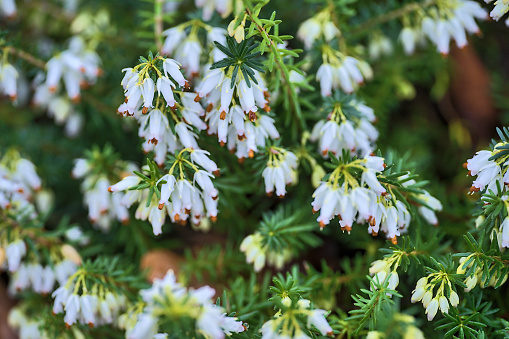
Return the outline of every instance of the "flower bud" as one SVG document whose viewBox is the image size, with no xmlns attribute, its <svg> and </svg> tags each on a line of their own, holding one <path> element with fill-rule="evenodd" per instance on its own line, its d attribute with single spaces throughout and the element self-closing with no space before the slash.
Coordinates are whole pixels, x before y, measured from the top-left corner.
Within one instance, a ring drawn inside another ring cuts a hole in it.
<svg viewBox="0 0 509 339">
<path fill-rule="evenodd" d="M 459 298 L 457 293 L 453 290 L 452 289 L 450 295 L 449 300 L 452 306 L 455 307 L 459 304 Z"/>
<path fill-rule="evenodd" d="M 70 245 L 66 244 L 63 244 L 61 248 L 61 252 L 64 258 L 69 260 L 76 264 L 76 265 L 80 265 L 82 261 L 82 259 L 80 255 L 76 250 L 75 248 Z"/>
<path fill-rule="evenodd" d="M 433 297 L 433 295 L 432 290 L 427 290 L 429 291 L 426 291 L 422 299 L 423 306 L 426 308 L 427 308 Z"/>
<path fill-rule="evenodd" d="M 425 312 L 427 315 L 427 316 L 428 321 L 432 321 L 435 316 L 438 310 L 439 304 L 439 302 L 437 298 L 433 298 L 427 307 Z"/>
<path fill-rule="evenodd" d="M 442 295 L 439 299 L 439 303 L 440 309 L 442 313 L 448 313 L 449 305 L 449 303 L 446 297 Z"/>
<path fill-rule="evenodd" d="M 318 165 L 315 165 L 313 168 L 311 179 L 312 186 L 316 189 L 320 185 L 321 181 L 321 180 L 325 175 L 326 173 L 322 166 Z"/>
<path fill-rule="evenodd" d="M 464 283 L 465 283 L 467 287 L 463 290 L 466 292 L 470 292 L 476 285 L 478 280 L 477 275 L 473 274 L 475 275 L 470 276 L 466 279 Z"/>
</svg>

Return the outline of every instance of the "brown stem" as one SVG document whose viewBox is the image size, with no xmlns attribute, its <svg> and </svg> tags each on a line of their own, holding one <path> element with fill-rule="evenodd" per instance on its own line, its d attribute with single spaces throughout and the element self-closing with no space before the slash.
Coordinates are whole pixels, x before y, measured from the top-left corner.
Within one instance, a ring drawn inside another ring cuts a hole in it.
<svg viewBox="0 0 509 339">
<path fill-rule="evenodd" d="M 7 46 L 4 50 L 7 52 L 12 54 L 24 60 L 33 65 L 42 69 L 45 69 L 46 64 L 43 60 L 39 59 L 32 55 L 22 50 L 18 49 L 15 48 L 11 46 Z"/>
<path fill-rule="evenodd" d="M 373 19 L 354 27 L 348 32 L 350 37 L 355 37 L 363 34 L 375 27 L 386 22 L 393 20 L 420 9 L 428 7 L 435 4 L 436 1 L 432 0 L 423 4 L 415 2 L 414 3 L 410 3 L 402 7 L 382 15 L 378 16 Z"/>
</svg>

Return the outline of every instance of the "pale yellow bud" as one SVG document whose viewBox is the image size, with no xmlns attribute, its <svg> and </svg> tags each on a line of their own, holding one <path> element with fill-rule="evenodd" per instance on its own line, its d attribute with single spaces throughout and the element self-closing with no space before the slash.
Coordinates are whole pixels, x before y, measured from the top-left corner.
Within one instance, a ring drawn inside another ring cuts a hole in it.
<svg viewBox="0 0 509 339">
<path fill-rule="evenodd" d="M 243 25 L 239 25 L 235 30 L 235 32 L 234 37 L 237 42 L 237 43 L 241 43 L 244 39 L 245 36 L 244 27 Z"/>
<path fill-rule="evenodd" d="M 384 260 L 377 260 L 372 263 L 370 268 L 369 269 L 369 274 L 372 275 L 373 275 L 381 271 L 385 271 L 386 270 L 388 266 L 388 262 Z"/>
<path fill-rule="evenodd" d="M 288 296 L 284 296 L 286 297 L 283 297 L 281 301 L 284 306 L 289 307 L 291 306 L 292 302 L 292 301 Z"/>
<path fill-rule="evenodd" d="M 469 276 L 465 281 L 464 283 L 465 283 L 467 287 L 463 290 L 466 292 L 469 292 L 476 286 L 477 282 L 477 275 L 474 274 L 473 276 Z"/>
<path fill-rule="evenodd" d="M 244 34 L 245 36 L 244 29 L 244 22 L 243 22 L 238 26 L 234 29 L 237 18 L 233 19 L 228 26 L 228 32 L 231 37 L 234 37 L 238 44 L 244 40 Z"/>
<path fill-rule="evenodd" d="M 0 265 L 1 267 L 5 259 L 5 251 L 1 246 L 0 249 Z"/>
<path fill-rule="evenodd" d="M 326 173 L 322 166 L 321 166 L 317 164 L 313 168 L 311 179 L 311 181 L 313 188 L 317 188 L 319 186 L 322 179 L 325 175 Z"/>
<path fill-rule="evenodd" d="M 403 336 L 403 339 L 425 339 L 425 337 L 422 331 L 416 327 L 414 326 L 408 326 L 405 328 L 406 330 Z"/>
<path fill-rule="evenodd" d="M 82 259 L 80 255 L 75 248 L 70 245 L 66 244 L 64 244 L 61 248 L 61 252 L 64 258 L 69 260 L 76 264 L 77 265 L 81 265 L 82 261 Z"/>
<path fill-rule="evenodd" d="M 439 303 L 440 309 L 442 313 L 448 313 L 449 305 L 449 303 L 446 297 L 442 295 L 439 299 Z"/>
<path fill-rule="evenodd" d="M 475 223 L 476 228 L 479 228 L 485 220 L 485 217 L 482 215 L 481 215 L 476 218 Z"/>
<path fill-rule="evenodd" d="M 452 306 L 455 307 L 459 304 L 459 298 L 458 294 L 454 291 L 452 290 L 450 294 L 450 296 L 449 300 Z"/>
<path fill-rule="evenodd" d="M 428 279 L 427 277 L 423 277 L 418 280 L 416 285 L 416 289 L 420 287 L 423 287 L 427 285 Z"/>
<path fill-rule="evenodd" d="M 371 331 L 367 333 L 366 339 L 381 339 L 385 338 L 385 334 L 381 332 L 375 331 Z"/>
<path fill-rule="evenodd" d="M 413 292 L 411 299 L 411 302 L 414 303 L 422 300 L 426 292 L 425 288 L 423 287 L 417 287 Z"/>
</svg>

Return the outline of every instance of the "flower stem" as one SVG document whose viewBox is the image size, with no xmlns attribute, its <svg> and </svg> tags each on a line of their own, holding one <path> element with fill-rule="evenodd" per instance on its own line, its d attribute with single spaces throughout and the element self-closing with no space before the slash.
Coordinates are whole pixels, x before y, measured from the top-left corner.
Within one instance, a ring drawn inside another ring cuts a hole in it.
<svg viewBox="0 0 509 339">
<path fill-rule="evenodd" d="M 293 107 L 293 111 L 299 123 L 298 127 L 305 130 L 305 123 L 296 91 L 294 85 L 290 82 L 289 77 L 290 79 L 289 71 L 287 67 L 284 62 L 282 57 L 278 50 L 277 45 L 270 37 L 268 32 L 265 29 L 262 22 L 257 16 L 253 14 L 254 10 L 252 4 L 250 0 L 244 0 L 244 4 L 246 8 L 246 12 L 250 20 L 255 24 L 257 29 L 264 40 L 268 42 L 271 52 L 274 58 L 275 62 L 281 73 L 281 75 L 286 85 L 287 93 L 290 99 L 291 104 Z"/>
<path fill-rule="evenodd" d="M 46 64 L 43 60 L 39 59 L 32 55 L 24 51 L 11 46 L 8 46 L 4 48 L 4 53 L 10 53 L 24 60 L 33 65 L 42 69 L 45 69 Z"/>
<path fill-rule="evenodd" d="M 162 43 L 163 21 L 162 9 L 163 5 L 163 0 L 155 0 L 154 5 L 154 36 L 157 49 L 160 52 L 162 48 L 163 44 Z"/>
<path fill-rule="evenodd" d="M 435 4 L 437 0 L 433 0 L 423 3 L 416 2 L 408 4 L 400 8 L 391 11 L 367 21 L 357 26 L 352 28 L 348 33 L 349 38 L 356 38 L 366 33 L 368 33 L 375 27 L 379 25 L 390 21 L 406 15 L 410 13 L 430 6 Z"/>
</svg>

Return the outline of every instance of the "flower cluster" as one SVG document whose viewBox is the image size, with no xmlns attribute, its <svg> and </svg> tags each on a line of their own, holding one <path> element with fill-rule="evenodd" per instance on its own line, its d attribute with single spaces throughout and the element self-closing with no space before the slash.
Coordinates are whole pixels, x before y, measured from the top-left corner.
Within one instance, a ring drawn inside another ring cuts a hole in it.
<svg viewBox="0 0 509 339">
<path fill-rule="evenodd" d="M 20 268 L 22 259 L 25 257 L 27 250 L 25 242 L 20 239 L 9 242 L 4 240 L 1 244 L 0 251 L 0 266 L 3 266 L 5 262 L 10 273 L 14 273 Z"/>
<path fill-rule="evenodd" d="M 317 219 L 322 229 L 337 215 L 340 220 L 341 230 L 351 232 L 354 221 L 358 224 L 369 223 L 368 232 L 375 237 L 381 229 L 395 245 L 398 235 L 406 232 L 411 221 L 411 217 L 409 200 L 419 206 L 418 210 L 425 220 L 437 226 L 438 222 L 435 212 L 443 209 L 440 201 L 430 195 L 427 191 L 420 188 L 421 185 L 414 180 L 415 175 L 409 176 L 409 172 L 392 173 L 392 168 L 382 174 L 386 167 L 383 158 L 377 156 L 367 155 L 363 158 L 350 158 L 347 152 L 343 152 L 343 156 L 339 159 L 331 155 L 332 164 L 325 164 L 330 168 L 334 168 L 333 172 L 326 175 L 313 195 L 314 200 L 312 204 L 314 213 L 321 212 Z M 391 184 L 387 185 L 387 180 L 392 184 L 394 179 L 399 183 L 395 186 Z"/>
<path fill-rule="evenodd" d="M 50 92 L 47 85 L 44 83 L 45 73 L 39 72 L 33 81 L 33 87 L 36 89 L 32 98 L 32 103 L 35 107 L 47 110 L 47 115 L 54 119 L 56 124 L 59 125 L 65 124 L 64 130 L 67 136 L 72 137 L 77 136 L 84 122 L 83 116 L 79 112 L 76 105 L 65 95 Z"/>
<path fill-rule="evenodd" d="M 144 61 L 133 68 L 122 69 L 125 74 L 121 82 L 124 89 L 125 102 L 119 106 L 118 112 L 130 116 L 135 115 L 139 117 L 140 113 L 146 114 L 150 109 L 154 107 L 153 103 L 156 91 L 158 94 L 158 99 L 162 95 L 167 104 L 162 107 L 168 106 L 176 109 L 173 89 L 178 86 L 183 87 L 188 87 L 188 84 L 181 72 L 179 63 L 172 59 L 158 56 L 148 60 L 144 58 L 140 59 Z M 157 77 L 154 82 L 153 76 Z M 156 104 L 158 107 L 159 99 Z"/>
<path fill-rule="evenodd" d="M 158 56 L 156 57 L 149 56 L 149 60 L 142 58 L 142 63 L 133 68 L 124 69 L 126 73 L 122 82 L 125 91 L 126 101 L 119 106 L 118 112 L 124 115 L 133 116 L 139 123 L 139 136 L 145 139 L 142 147 L 145 152 L 153 151 L 155 160 L 159 165 L 163 164 L 167 154 L 173 154 L 180 149 L 185 148 L 199 149 L 197 142 L 198 135 L 193 132 L 193 127 L 199 131 L 207 129 L 207 124 L 200 118 L 205 115 L 205 111 L 199 103 L 195 102 L 193 94 L 174 90 L 177 86 L 188 87 L 188 83 L 180 71 L 180 66 L 175 60 Z M 175 94 L 179 95 L 180 100 L 176 100 Z"/>
<path fill-rule="evenodd" d="M 341 34 L 339 30 L 336 26 L 331 20 L 331 13 L 329 9 L 320 12 L 314 16 L 309 19 L 304 21 L 300 26 L 297 32 L 297 37 L 304 42 L 305 48 L 309 50 L 318 39 L 323 36 L 325 42 L 328 43 Z"/>
<path fill-rule="evenodd" d="M 439 308 L 442 313 L 448 313 L 449 308 L 449 304 L 455 308 L 459 303 L 459 298 L 457 293 L 453 289 L 447 273 L 439 271 L 440 272 L 433 273 L 426 277 L 423 277 L 418 280 L 416 287 L 413 291 L 411 301 L 413 303 L 421 301 L 426 311 L 428 321 L 433 320 Z M 433 296 L 435 287 L 439 286 L 435 295 Z"/>
<path fill-rule="evenodd" d="M 498 229 L 496 227 L 492 229 L 491 236 L 492 240 L 496 240 L 500 248 L 509 248 L 509 196 L 507 192 L 509 185 L 509 152 L 507 152 L 508 143 L 504 137 L 504 141 L 497 144 L 492 147 L 493 150 L 482 150 L 477 152 L 473 157 L 463 164 L 464 168 L 468 169 L 468 174 L 476 177 L 470 189 L 470 193 L 479 192 L 483 192 L 481 199 L 484 205 L 485 213 L 489 213 L 489 210 L 493 211 L 494 206 L 500 206 L 501 218 Z M 484 224 L 484 214 L 482 217 L 481 224 Z"/>
<path fill-rule="evenodd" d="M 509 161 L 509 157 L 505 155 L 499 158 L 496 154 L 501 152 L 507 143 L 503 142 L 496 145 L 495 146 L 493 151 L 483 150 L 479 151 L 463 165 L 469 171 L 468 174 L 472 176 L 477 176 L 476 180 L 474 180 L 469 192 L 472 193 L 486 190 L 498 193 L 498 189 L 497 186 L 505 190 L 505 185 L 509 184 L 509 173 L 508 169 Z"/>
<path fill-rule="evenodd" d="M 297 172 L 296 171 L 298 164 L 298 160 L 295 154 L 283 148 L 275 146 L 269 147 L 267 152 L 268 156 L 268 160 L 265 168 L 262 173 L 265 183 L 265 190 L 267 195 L 271 196 L 275 187 L 276 195 L 281 198 L 286 195 L 285 185 L 290 185 L 296 181 Z"/>
<path fill-rule="evenodd" d="M 211 300 L 216 293 L 214 289 L 208 286 L 204 286 L 197 289 L 187 288 L 176 281 L 174 273 L 170 269 L 162 279 L 155 279 L 151 288 L 139 291 L 144 306 L 136 312 L 128 312 L 121 317 L 122 324 L 126 331 L 126 339 L 142 339 L 156 337 L 165 338 L 165 333 L 157 334 L 165 321 L 167 316 L 173 322 L 183 321 L 185 319 L 192 319 L 195 323 L 196 332 L 201 333 L 208 338 L 217 339 L 223 339 L 227 335 L 245 331 L 242 323 L 235 318 L 227 316 L 223 308 L 214 304 Z"/>
<path fill-rule="evenodd" d="M 503 284 L 507 281 L 509 274 L 502 274 L 493 269 L 493 267 L 485 267 L 481 261 L 475 268 L 475 269 L 464 281 L 465 287 L 464 292 L 470 292 L 478 284 L 482 288 L 499 286 Z M 457 270 L 457 274 L 465 274 L 470 267 L 474 266 L 475 254 L 468 255 L 470 256 L 460 258 L 459 263 Z M 487 280 L 488 276 L 483 272 L 486 270 L 492 272 L 491 278 Z"/>
<path fill-rule="evenodd" d="M 391 39 L 379 32 L 374 34 L 369 43 L 368 48 L 368 53 L 371 60 L 377 60 L 383 56 L 387 56 L 392 54 L 393 50 L 393 45 Z"/>
<path fill-rule="evenodd" d="M 285 249 L 281 252 L 271 251 L 268 245 L 263 246 L 263 237 L 260 233 L 256 232 L 255 233 L 246 237 L 242 242 L 239 249 L 246 254 L 246 262 L 250 264 L 253 263 L 255 272 L 261 271 L 267 262 L 268 266 L 274 267 L 278 270 L 281 270 L 286 263 L 290 261 L 292 257 L 292 253 L 289 249 Z"/>
<path fill-rule="evenodd" d="M 340 221 L 341 229 L 350 232 L 355 219 L 359 223 L 369 222 L 369 233 L 377 235 L 380 229 L 396 244 L 400 231 L 408 227 L 411 217 L 405 204 L 391 196 L 377 178 L 377 174 L 385 169 L 384 158 L 369 155 L 363 158 L 340 164 L 335 169 L 328 177 L 327 181 L 323 181 L 313 194 L 314 200 L 312 204 L 314 213 L 321 211 L 317 219 L 322 229 L 338 214 Z"/>
<path fill-rule="evenodd" d="M 17 70 L 10 64 L 6 62 L 2 62 L 4 63 L 0 63 L 0 93 L 9 97 L 11 101 L 16 101 L 17 97 L 17 79 L 19 75 Z"/>
<path fill-rule="evenodd" d="M 70 40 L 68 49 L 50 59 L 46 65 L 47 71 L 46 82 L 40 86 L 46 86 L 40 91 L 46 91 L 46 87 L 49 94 L 56 93 L 61 79 L 63 80 L 68 97 L 74 102 L 79 102 L 80 98 L 80 87 L 95 83 L 98 76 L 102 74 L 100 66 L 101 61 L 99 57 L 94 51 L 87 48 L 84 40 L 80 36 L 75 36 Z"/>
<path fill-rule="evenodd" d="M 83 269 L 79 269 L 76 273 L 70 276 L 68 280 L 52 293 L 52 297 L 54 298 L 53 313 L 57 314 L 65 312 L 64 320 L 68 328 L 78 322 L 93 327 L 99 325 L 117 323 L 120 313 L 126 308 L 127 298 L 122 294 L 117 294 L 103 287 L 103 285 L 96 284 L 89 290 L 86 281 L 86 273 Z"/>
<path fill-rule="evenodd" d="M 351 93 L 358 88 L 358 86 L 364 83 L 365 79 L 371 79 L 373 75 L 371 67 L 367 62 L 345 54 L 333 49 L 328 45 L 324 45 L 322 48 L 322 62 L 316 74 L 316 79 L 320 84 L 321 92 L 322 96 L 330 96 L 332 93 L 332 89 L 341 89 L 347 93 Z"/>
<path fill-rule="evenodd" d="M 31 203 L 34 197 L 34 193 L 41 191 L 41 180 L 37 174 L 34 164 L 27 159 L 21 157 L 19 153 L 13 150 L 6 152 L 0 161 L 0 209 L 12 211 L 12 214 L 17 218 L 24 218 L 28 217 L 32 219 L 36 217 L 35 207 Z"/>
<path fill-rule="evenodd" d="M 321 335 L 326 336 L 332 336 L 333 331 L 326 319 L 327 311 L 320 309 L 312 309 L 310 300 L 304 299 L 300 299 L 294 304 L 290 298 L 281 300 L 288 307 L 294 306 L 291 311 L 285 312 L 280 311 L 270 320 L 264 323 L 261 329 L 262 335 L 262 339 L 307 339 L 312 338 L 307 334 L 311 329 L 316 328 Z M 306 324 L 306 328 L 300 327 L 300 322 L 296 319 L 303 320 Z"/>
<path fill-rule="evenodd" d="M 30 311 L 25 304 L 15 306 L 16 307 L 10 310 L 7 321 L 8 321 L 9 326 L 18 331 L 19 339 L 31 339 L 35 338 L 48 339 L 51 337 L 45 332 L 47 331 L 42 330 L 43 326 L 43 321 L 34 317 L 29 317 L 27 313 Z"/>
<path fill-rule="evenodd" d="M 208 156 L 208 152 L 197 149 L 184 148 L 176 157 L 171 157 L 170 169 L 166 174 L 161 176 L 158 169 L 149 162 L 149 166 L 143 168 L 145 174 L 139 173 L 127 177 L 113 186 L 109 187 L 107 191 L 114 192 L 113 196 L 120 194 L 120 201 L 123 206 L 129 207 L 135 202 L 140 202 L 135 215 L 137 219 L 150 221 L 155 235 L 160 235 L 167 214 L 173 223 L 180 223 L 185 225 L 189 219 L 195 225 L 199 225 L 204 218 L 208 217 L 214 222 L 217 218 L 218 192 L 211 180 L 215 175 L 219 175 L 219 170 L 214 162 Z M 154 188 L 158 190 L 157 196 L 151 193 Z M 124 195 L 120 191 L 131 190 Z"/>
<path fill-rule="evenodd" d="M 23 291 L 29 289 L 36 293 L 43 294 L 48 294 L 54 291 L 54 286 L 56 282 L 59 286 L 65 284 L 70 276 L 76 272 L 77 267 L 76 263 L 68 259 L 62 258 L 61 257 L 58 263 L 44 266 L 37 262 L 29 263 L 22 263 L 13 275 L 10 287 L 12 292 L 19 291 Z"/>
<path fill-rule="evenodd" d="M 341 154 L 343 150 L 349 150 L 352 155 L 357 154 L 364 156 L 371 153 L 374 149 L 374 143 L 378 138 L 378 130 L 371 124 L 375 122 L 376 118 L 372 109 L 352 96 L 348 95 L 342 95 L 339 91 L 335 91 L 333 96 L 326 98 L 323 110 L 327 115 L 327 119 L 318 121 L 314 127 L 311 134 L 310 140 L 314 142 L 318 141 L 319 150 L 324 157 L 327 156 L 329 151 L 335 154 Z"/>
<path fill-rule="evenodd" d="M 219 49 L 225 53 L 225 57 L 210 66 L 207 66 L 203 79 L 197 87 L 195 101 L 203 101 L 207 108 L 206 120 L 208 124 L 207 134 L 216 134 L 221 145 L 226 145 L 230 151 L 236 150 L 237 158 L 253 157 L 258 147 L 265 148 L 266 138 L 279 139 L 279 133 L 274 125 L 274 120 L 268 116 L 260 112 L 259 107 L 266 112 L 270 111 L 268 99 L 269 93 L 264 80 L 260 73 L 260 64 L 252 60 L 258 54 L 248 54 L 252 47 L 248 47 L 246 40 L 237 45 L 235 51 L 231 50 L 220 44 L 216 44 Z M 228 46 L 235 46 L 234 40 L 228 37 Z M 240 67 L 236 60 L 242 60 Z"/>
<path fill-rule="evenodd" d="M 115 156 L 111 148 L 106 147 L 103 152 L 96 149 L 94 149 L 86 154 L 86 158 L 75 159 L 75 163 L 72 172 L 72 176 L 76 179 L 83 179 L 81 186 L 84 196 L 84 202 L 88 209 L 88 216 L 91 222 L 102 230 L 107 232 L 110 228 L 112 223 L 115 219 L 126 224 L 129 220 L 129 215 L 127 207 L 121 203 L 123 196 L 123 192 L 113 196 L 108 193 L 108 189 L 112 183 L 125 176 L 138 168 L 133 163 L 120 161 Z"/>
<path fill-rule="evenodd" d="M 234 119 L 235 112 L 231 112 L 235 106 L 234 102 L 238 102 L 242 112 L 249 115 L 249 120 L 253 121 L 257 118 L 255 114 L 258 110 L 258 107 L 262 107 L 266 112 L 270 110 L 267 99 L 268 90 L 259 72 L 254 69 L 254 79 L 256 79 L 256 84 L 241 74 L 233 76 L 233 69 L 211 68 L 205 73 L 204 79 L 197 87 L 195 101 L 199 101 L 206 96 L 207 109 L 209 112 L 209 116 L 219 114 L 219 120 L 226 120 L 226 127 Z"/>
<path fill-rule="evenodd" d="M 401 251 L 395 251 L 391 256 L 383 258 L 382 260 L 377 260 L 372 263 L 369 270 L 370 275 L 375 277 L 373 279 L 378 285 L 384 284 L 387 279 L 388 283 L 387 288 L 394 291 L 399 284 L 399 276 L 397 270 L 400 264 L 402 257 L 405 254 Z M 371 284 L 371 289 L 377 289 L 376 285 Z"/>
<path fill-rule="evenodd" d="M 41 189 L 41 180 L 37 175 L 35 167 L 29 160 L 23 158 L 15 151 L 9 150 L 0 161 L 0 210 L 4 218 L 0 226 L 0 268 L 6 268 L 12 276 L 9 287 L 12 294 L 24 290 L 30 289 L 37 293 L 44 294 L 52 293 L 55 282 L 60 283 L 75 271 L 77 262 L 81 260 L 79 255 L 72 246 L 57 241 L 39 244 L 38 239 L 40 226 L 31 227 L 31 223 L 38 223 L 38 214 L 36 208 L 32 203 L 34 191 Z M 32 247 L 39 248 L 42 246 L 49 250 L 49 261 L 44 265 L 41 256 L 35 256 L 28 251 Z M 39 200 L 38 209 L 45 214 L 49 211 L 48 202 Z M 41 191 L 40 195 L 43 200 L 48 198 Z M 33 244 L 29 248 L 28 244 Z"/>
<path fill-rule="evenodd" d="M 468 44 L 466 32 L 479 35 L 480 31 L 474 19 L 487 20 L 487 13 L 477 2 L 469 0 L 446 0 L 443 5 L 428 9 L 426 15 L 419 15 L 417 18 L 421 24 L 413 27 L 407 25 L 402 30 L 399 37 L 404 49 L 407 54 L 412 54 L 418 44 L 424 41 L 426 37 L 435 45 L 441 54 L 446 55 L 449 53 L 449 47 L 451 40 L 454 40 L 460 49 Z"/>
</svg>

